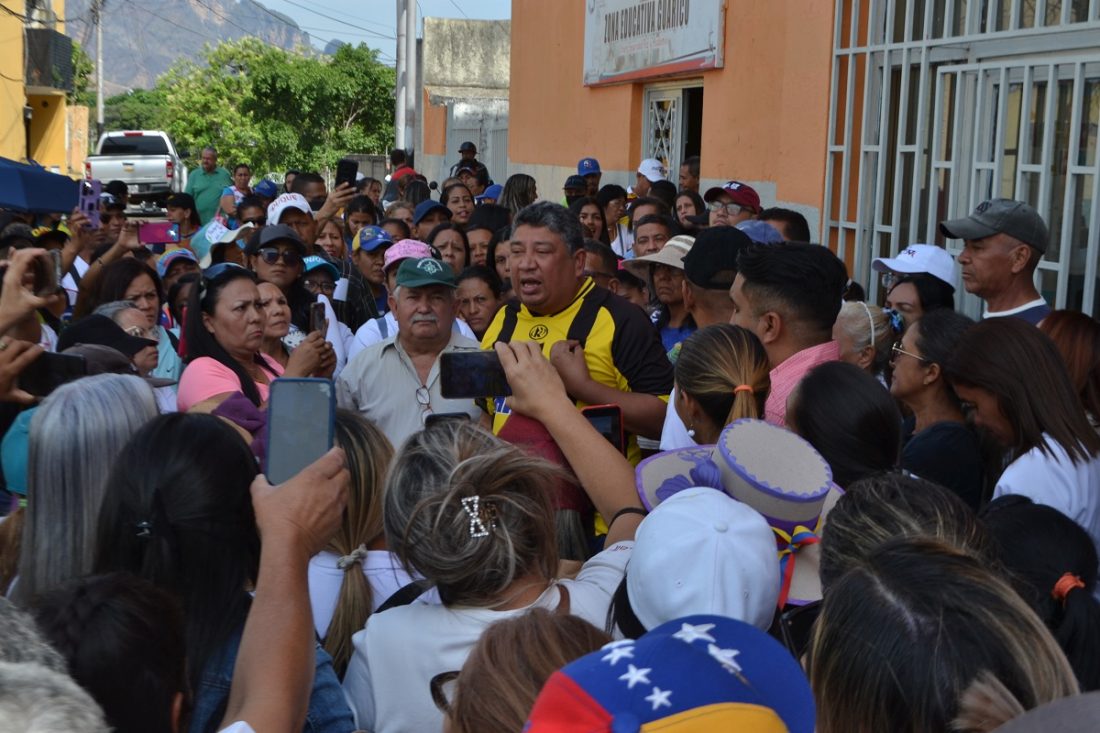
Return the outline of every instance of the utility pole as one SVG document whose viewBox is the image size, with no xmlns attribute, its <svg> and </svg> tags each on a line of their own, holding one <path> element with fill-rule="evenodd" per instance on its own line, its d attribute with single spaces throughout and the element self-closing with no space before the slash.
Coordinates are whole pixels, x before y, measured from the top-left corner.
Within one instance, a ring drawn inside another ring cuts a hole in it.
<svg viewBox="0 0 1100 733">
<path fill-rule="evenodd" d="M 395 148 L 406 149 L 406 97 L 407 93 L 406 70 L 405 14 L 408 0 L 396 0 L 396 23 L 397 27 L 396 56 L 396 74 L 395 117 Z"/>
<path fill-rule="evenodd" d="M 406 0 L 405 19 L 406 23 L 405 34 L 406 49 L 405 53 L 406 81 L 405 87 L 406 101 L 405 124 L 405 139 L 406 149 L 413 152 L 417 146 L 416 131 L 417 111 L 420 101 L 421 94 L 417 81 L 417 0 Z"/>
<path fill-rule="evenodd" d="M 96 135 L 97 142 L 104 132 L 104 105 L 103 82 L 103 51 L 102 18 L 103 0 L 93 0 L 91 10 L 96 32 Z"/>
</svg>

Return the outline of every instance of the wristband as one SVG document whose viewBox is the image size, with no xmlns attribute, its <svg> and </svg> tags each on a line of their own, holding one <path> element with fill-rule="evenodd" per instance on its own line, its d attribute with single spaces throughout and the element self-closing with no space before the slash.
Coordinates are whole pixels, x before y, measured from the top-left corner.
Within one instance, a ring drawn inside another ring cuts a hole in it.
<svg viewBox="0 0 1100 733">
<path fill-rule="evenodd" d="M 625 514 L 637 514 L 645 517 L 648 513 L 646 510 L 640 507 L 624 507 L 615 513 L 611 519 L 607 524 L 609 530 L 616 520 Z"/>
</svg>

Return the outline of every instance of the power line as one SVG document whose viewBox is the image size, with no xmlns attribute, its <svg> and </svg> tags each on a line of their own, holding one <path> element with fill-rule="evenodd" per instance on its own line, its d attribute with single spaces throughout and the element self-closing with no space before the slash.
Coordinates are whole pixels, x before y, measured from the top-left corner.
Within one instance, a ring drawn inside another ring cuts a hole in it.
<svg viewBox="0 0 1100 733">
<path fill-rule="evenodd" d="M 455 0 L 450 0 L 450 2 L 458 11 L 465 19 L 469 19 L 469 17 L 465 12 L 458 4 Z"/>
<path fill-rule="evenodd" d="M 283 0 L 289 4 L 315 14 L 319 16 L 365 32 L 370 35 L 387 40 L 397 40 L 394 36 L 383 34 L 358 25 L 353 24 L 342 18 L 328 15 L 292 0 Z"/>
<path fill-rule="evenodd" d="M 206 40 L 214 41 L 218 41 L 221 39 L 205 34 L 201 33 L 167 18 L 154 12 L 132 0 L 125 0 L 128 4 L 149 14 L 169 24 Z"/>
</svg>

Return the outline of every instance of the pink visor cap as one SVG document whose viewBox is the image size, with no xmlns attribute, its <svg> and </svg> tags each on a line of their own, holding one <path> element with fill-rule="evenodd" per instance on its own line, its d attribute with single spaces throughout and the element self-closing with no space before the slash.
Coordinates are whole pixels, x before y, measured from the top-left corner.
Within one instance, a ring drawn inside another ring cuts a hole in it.
<svg viewBox="0 0 1100 733">
<path fill-rule="evenodd" d="M 438 257 L 431 246 L 418 240 L 404 239 L 397 242 L 385 251 L 383 265 L 383 271 L 387 271 L 402 260 L 411 258 L 416 259 Z"/>
</svg>

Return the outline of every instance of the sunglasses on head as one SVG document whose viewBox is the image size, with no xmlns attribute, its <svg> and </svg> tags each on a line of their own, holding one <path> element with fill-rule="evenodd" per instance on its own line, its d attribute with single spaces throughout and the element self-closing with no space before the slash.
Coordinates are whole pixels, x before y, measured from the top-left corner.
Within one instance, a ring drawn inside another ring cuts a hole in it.
<svg viewBox="0 0 1100 733">
<path fill-rule="evenodd" d="M 281 258 L 283 263 L 289 266 L 296 266 L 302 262 L 301 256 L 297 253 L 290 250 L 285 250 L 281 251 L 275 248 L 263 248 L 258 250 L 257 254 L 267 265 L 275 265 Z"/>
</svg>

